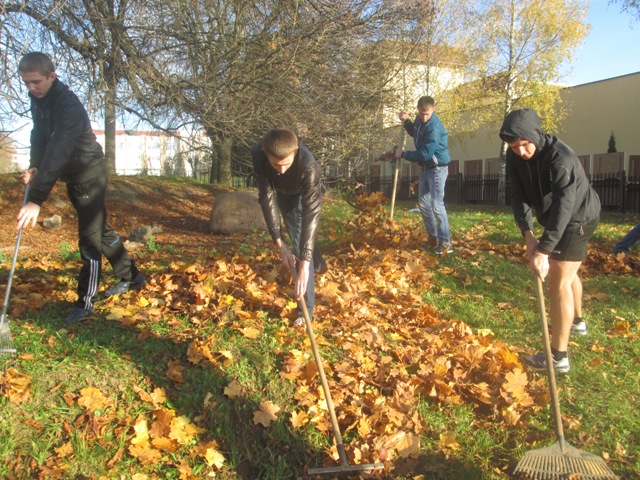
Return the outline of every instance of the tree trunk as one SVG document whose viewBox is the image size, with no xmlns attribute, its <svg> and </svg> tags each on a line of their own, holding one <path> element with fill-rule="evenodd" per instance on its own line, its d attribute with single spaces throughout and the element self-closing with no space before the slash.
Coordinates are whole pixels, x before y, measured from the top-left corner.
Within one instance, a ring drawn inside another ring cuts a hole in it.
<svg viewBox="0 0 640 480">
<path fill-rule="evenodd" d="M 499 166 L 498 183 L 498 205 L 506 206 L 506 158 L 507 144 L 502 141 L 501 145 Z"/>
<path fill-rule="evenodd" d="M 224 138 L 218 143 L 219 153 L 218 159 L 219 161 L 219 183 L 222 185 L 232 185 L 232 173 L 231 164 L 233 140 L 229 138 Z"/>
<path fill-rule="evenodd" d="M 105 107 L 104 111 L 105 115 L 105 155 L 107 163 L 108 171 L 111 175 L 116 173 L 116 111 L 114 103 L 111 100 L 113 90 L 110 89 L 106 94 L 105 99 Z"/>
</svg>

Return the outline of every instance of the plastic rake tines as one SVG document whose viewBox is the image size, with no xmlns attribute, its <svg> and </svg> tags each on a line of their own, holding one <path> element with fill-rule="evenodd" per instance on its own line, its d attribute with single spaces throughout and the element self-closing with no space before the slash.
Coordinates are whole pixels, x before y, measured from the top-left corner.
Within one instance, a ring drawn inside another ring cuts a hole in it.
<svg viewBox="0 0 640 480">
<path fill-rule="evenodd" d="M 16 354 L 16 350 L 14 345 L 12 336 L 10 330 L 8 320 L 4 314 L 0 323 L 0 389 L 2 382 L 2 378 L 7 370 L 10 368 L 15 367 Z"/>
<path fill-rule="evenodd" d="M 584 480 L 618 480 L 617 476 L 611 471 L 603 459 L 595 455 L 576 449 L 565 442 L 563 448 L 557 443 L 549 447 L 526 452 L 514 470 L 515 478 L 521 480 L 565 480 L 569 479 Z"/>
<path fill-rule="evenodd" d="M 617 480 L 618 478 L 608 467 L 603 459 L 593 454 L 578 449 L 570 445 L 565 441 L 554 367 L 549 339 L 542 280 L 538 275 L 537 280 L 537 299 L 547 370 L 547 374 L 556 433 L 557 442 L 549 447 L 528 451 L 518 463 L 514 470 L 514 476 L 520 480 Z"/>
</svg>

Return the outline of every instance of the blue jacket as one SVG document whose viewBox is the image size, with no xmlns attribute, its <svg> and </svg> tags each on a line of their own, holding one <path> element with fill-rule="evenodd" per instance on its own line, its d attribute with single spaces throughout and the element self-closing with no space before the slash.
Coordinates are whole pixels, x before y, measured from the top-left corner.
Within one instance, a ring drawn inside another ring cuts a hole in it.
<svg viewBox="0 0 640 480">
<path fill-rule="evenodd" d="M 402 157 L 407 160 L 418 163 L 425 168 L 431 168 L 437 165 L 441 166 L 450 164 L 451 158 L 448 149 L 448 133 L 440 119 L 434 112 L 427 122 L 423 124 L 418 115 L 412 124 L 410 120 L 404 122 L 404 128 L 413 139 L 416 151 L 405 151 Z"/>
</svg>

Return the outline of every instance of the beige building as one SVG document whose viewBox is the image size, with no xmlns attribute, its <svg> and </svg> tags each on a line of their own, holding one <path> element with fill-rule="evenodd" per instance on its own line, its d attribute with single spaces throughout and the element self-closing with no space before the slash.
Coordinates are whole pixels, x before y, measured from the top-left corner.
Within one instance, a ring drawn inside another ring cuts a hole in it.
<svg viewBox="0 0 640 480">
<path fill-rule="evenodd" d="M 563 106 L 568 113 L 557 132 L 548 132 L 556 135 L 571 147 L 581 159 L 586 171 L 593 174 L 617 172 L 624 169 L 628 176 L 640 176 L 640 72 L 566 88 L 561 91 Z M 498 170 L 501 143 L 498 134 L 499 125 L 492 132 L 487 129 L 476 131 L 472 137 L 457 137 L 450 132 L 450 150 L 453 163 L 450 173 L 461 172 L 466 175 L 495 174 Z M 617 153 L 607 154 L 610 137 L 613 132 Z"/>
</svg>

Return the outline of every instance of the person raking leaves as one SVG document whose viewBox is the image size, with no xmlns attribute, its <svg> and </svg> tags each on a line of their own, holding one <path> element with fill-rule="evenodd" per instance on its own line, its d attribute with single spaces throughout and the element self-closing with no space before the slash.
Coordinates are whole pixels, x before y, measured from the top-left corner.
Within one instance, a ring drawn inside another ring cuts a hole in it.
<svg viewBox="0 0 640 480">
<path fill-rule="evenodd" d="M 571 332 L 585 335 L 587 331 L 586 324 L 582 317 L 582 284 L 577 272 L 587 256 L 587 243 L 594 233 L 599 222 L 600 202 L 597 194 L 591 186 L 583 167 L 574 151 L 557 137 L 543 132 L 541 128 L 541 121 L 536 111 L 528 107 L 510 112 L 505 118 L 499 136 L 509 147 L 506 156 L 506 171 L 511 184 L 511 201 L 514 218 L 524 237 L 531 272 L 543 280 L 548 276 L 549 281 L 551 330 L 551 348 L 555 372 L 566 373 L 570 368 L 567 350 Z M 526 363 L 535 370 L 547 370 L 544 352 L 524 357 Z M 544 230 L 539 240 L 534 236 L 533 211 Z"/>
<path fill-rule="evenodd" d="M 296 299 L 304 298 L 309 314 L 312 320 L 315 302 L 315 272 L 324 273 L 327 267 L 315 243 L 322 206 L 321 181 L 320 165 L 306 147 L 299 143 L 296 134 L 288 129 L 273 129 L 266 133 L 261 144 L 254 147 L 251 152 L 254 172 L 259 191 L 259 200 L 269 232 L 278 249 L 282 262 L 291 270 L 295 269 L 297 273 L 295 288 Z M 283 239 L 281 228 L 281 215 L 292 243 L 293 252 L 290 251 Z M 302 308 L 299 301 L 298 310 L 298 317 L 293 324 L 300 327 L 305 324 Z"/>
<path fill-rule="evenodd" d="M 27 201 L 19 211 L 17 228 L 35 226 L 42 205 L 59 179 L 65 180 L 69 199 L 77 212 L 79 244 L 82 265 L 78 278 L 77 290 L 78 300 L 65 318 L 66 323 L 73 324 L 91 316 L 94 309 L 94 297 L 98 294 L 103 254 L 121 281 L 103 294 L 107 297 L 143 287 L 147 283 L 126 250 L 120 238 L 106 222 L 105 196 L 108 178 L 107 165 L 103 151 L 92 130 L 87 112 L 75 94 L 57 78 L 54 65 L 49 56 L 41 52 L 31 52 L 24 55 L 19 62 L 18 72 L 29 91 L 33 128 L 31 134 L 30 165 L 22 177 L 24 183 L 30 185 Z"/>
</svg>

